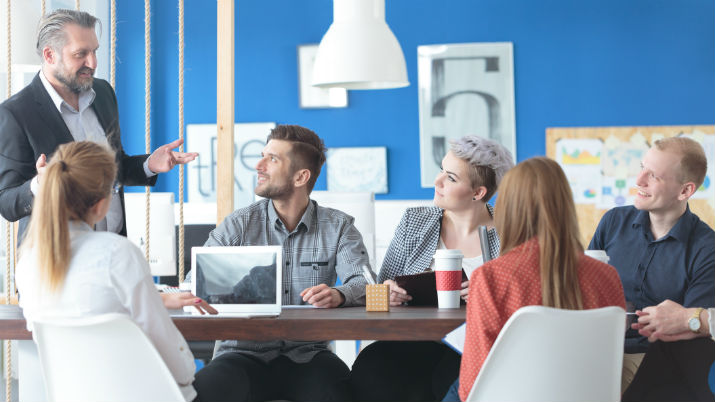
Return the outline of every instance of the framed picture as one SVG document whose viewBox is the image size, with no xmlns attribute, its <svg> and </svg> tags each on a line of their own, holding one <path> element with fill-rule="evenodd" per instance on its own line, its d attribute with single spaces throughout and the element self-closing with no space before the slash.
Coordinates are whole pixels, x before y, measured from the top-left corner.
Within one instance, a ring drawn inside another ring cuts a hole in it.
<svg viewBox="0 0 715 402">
<path fill-rule="evenodd" d="M 499 43 L 471 43 L 418 46 L 418 91 L 419 99 L 421 187 L 432 187 L 442 159 L 449 148 L 449 140 L 468 135 L 476 135 L 498 141 L 516 156 L 513 68 L 513 57 L 512 42 Z"/>
<path fill-rule="evenodd" d="M 387 177 L 386 147 L 347 147 L 343 148 L 329 148 L 327 152 L 327 191 L 346 192 L 361 192 L 368 191 L 378 194 L 384 194 L 388 192 Z"/>
<path fill-rule="evenodd" d="M 298 60 L 298 76 L 299 104 L 301 108 L 340 108 L 347 107 L 347 90 L 343 88 L 330 88 L 328 89 L 313 87 L 312 82 L 313 67 L 318 48 L 318 44 L 307 44 L 297 46 Z"/>
</svg>

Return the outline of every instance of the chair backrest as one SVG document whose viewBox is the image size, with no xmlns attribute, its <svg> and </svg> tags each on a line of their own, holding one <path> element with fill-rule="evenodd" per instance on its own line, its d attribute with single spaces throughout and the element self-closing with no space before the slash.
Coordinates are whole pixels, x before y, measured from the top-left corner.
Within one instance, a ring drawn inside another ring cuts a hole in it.
<svg viewBox="0 0 715 402">
<path fill-rule="evenodd" d="M 625 329 L 625 311 L 617 306 L 588 310 L 563 310 L 540 306 L 528 306 L 520 309 L 511 316 L 499 334 L 472 388 L 467 401 L 619 401 Z"/>
<path fill-rule="evenodd" d="M 150 401 L 184 401 L 181 391 L 159 354 L 141 329 L 126 315 L 114 313 L 83 318 L 38 320 L 34 322 L 33 337 L 38 346 L 40 361 L 46 386 L 48 401 Z"/>
<path fill-rule="evenodd" d="M 353 217 L 355 227 L 362 235 L 364 244 L 367 249 L 371 265 L 374 267 L 375 261 L 375 204 L 373 192 L 344 192 L 322 191 L 313 191 L 309 197 L 314 200 L 322 207 L 327 207 L 339 210 Z"/>
<path fill-rule="evenodd" d="M 409 199 L 405 200 L 377 200 L 375 203 L 375 249 L 376 259 L 374 269 L 375 273 L 379 273 L 386 253 L 395 235 L 395 232 L 406 210 L 412 207 L 427 207 L 434 206 L 432 199 L 425 200 L 423 199 Z"/>
<path fill-rule="evenodd" d="M 175 194 L 168 192 L 151 192 L 150 197 L 149 219 L 150 227 L 150 239 L 146 238 L 146 227 L 147 223 L 146 210 L 146 193 L 125 193 L 124 198 L 127 238 L 138 247 L 144 250 L 149 239 L 150 258 L 150 268 L 152 276 L 177 276 L 177 268 L 174 214 L 174 202 Z"/>
</svg>

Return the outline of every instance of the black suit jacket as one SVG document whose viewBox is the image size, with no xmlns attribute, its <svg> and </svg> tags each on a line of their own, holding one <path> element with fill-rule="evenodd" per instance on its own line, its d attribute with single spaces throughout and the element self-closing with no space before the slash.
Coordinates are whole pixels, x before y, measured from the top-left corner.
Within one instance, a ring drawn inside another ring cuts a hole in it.
<svg viewBox="0 0 715 402">
<path fill-rule="evenodd" d="M 9 221 L 20 221 L 18 235 L 20 239 L 29 221 L 29 216 L 32 212 L 33 196 L 30 189 L 30 182 L 37 173 L 35 165 L 37 160 L 44 152 L 49 158 L 60 145 L 74 140 L 59 112 L 45 88 L 38 74 L 29 85 L 0 105 L 0 214 Z M 109 143 L 116 153 L 116 160 L 118 167 L 117 181 L 123 185 L 154 185 L 158 177 L 147 178 L 142 165 L 149 155 L 128 156 L 124 153 L 121 142 L 117 103 L 115 94 L 108 82 L 100 79 L 94 79 L 93 88 L 97 94 L 91 106 L 105 132 Z M 126 221 L 124 223 L 120 234 L 126 235 Z M 123 190 L 119 195 L 124 209 Z"/>
</svg>

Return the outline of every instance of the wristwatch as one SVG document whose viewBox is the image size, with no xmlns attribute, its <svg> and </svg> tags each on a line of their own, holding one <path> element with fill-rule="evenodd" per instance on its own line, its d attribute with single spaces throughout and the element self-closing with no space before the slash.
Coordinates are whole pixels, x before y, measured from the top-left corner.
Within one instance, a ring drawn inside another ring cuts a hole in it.
<svg viewBox="0 0 715 402">
<path fill-rule="evenodd" d="M 696 310 L 688 321 L 688 328 L 694 333 L 698 334 L 700 330 L 701 326 L 700 317 L 701 312 L 705 309 L 701 308 L 696 308 Z"/>
</svg>

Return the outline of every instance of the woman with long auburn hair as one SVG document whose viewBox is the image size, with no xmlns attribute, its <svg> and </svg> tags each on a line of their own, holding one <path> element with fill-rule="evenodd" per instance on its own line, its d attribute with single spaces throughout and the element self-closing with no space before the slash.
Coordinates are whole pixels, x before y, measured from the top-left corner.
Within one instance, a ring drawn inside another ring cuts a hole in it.
<svg viewBox="0 0 715 402">
<path fill-rule="evenodd" d="M 560 166 L 550 159 L 541 157 L 529 159 L 521 164 L 518 172 L 506 177 L 503 191 L 496 203 L 496 208 L 501 211 L 495 215 L 495 225 L 501 234 L 501 256 L 506 253 L 536 237 L 538 243 L 542 305 L 564 309 L 581 310 L 583 306 L 578 276 L 578 261 L 583 254 L 584 248 L 581 242 L 576 212 L 571 190 Z"/>
<path fill-rule="evenodd" d="M 557 163 L 545 157 L 535 157 L 522 162 L 507 172 L 500 186 L 500 192 L 495 205 L 495 226 L 500 235 L 500 257 L 486 263 L 474 272 L 470 285 L 465 346 L 462 358 L 459 383 L 459 398 L 465 401 L 494 342 L 505 323 L 514 312 L 523 306 L 537 305 L 576 310 L 615 306 L 626 307 L 621 282 L 615 268 L 583 254 L 584 249 L 579 237 L 578 223 L 571 191 L 564 173 Z"/>
<path fill-rule="evenodd" d="M 194 400 L 198 395 L 193 387 L 195 366 L 192 354 L 182 335 L 174 325 L 165 306 L 181 305 L 181 298 L 160 298 L 151 277 L 149 266 L 141 250 L 124 237 L 114 233 L 94 231 L 93 226 L 104 218 L 108 211 L 116 176 L 115 153 L 95 142 L 83 141 L 60 145 L 42 174 L 39 191 L 35 199 L 30 225 L 20 251 L 21 256 L 16 271 L 16 282 L 28 330 L 32 331 L 34 321 L 39 318 L 62 317 L 71 318 L 114 312 L 126 314 L 142 329 L 164 360 L 187 401 Z M 191 295 L 192 304 L 211 312 L 216 312 L 206 302 Z"/>
</svg>

